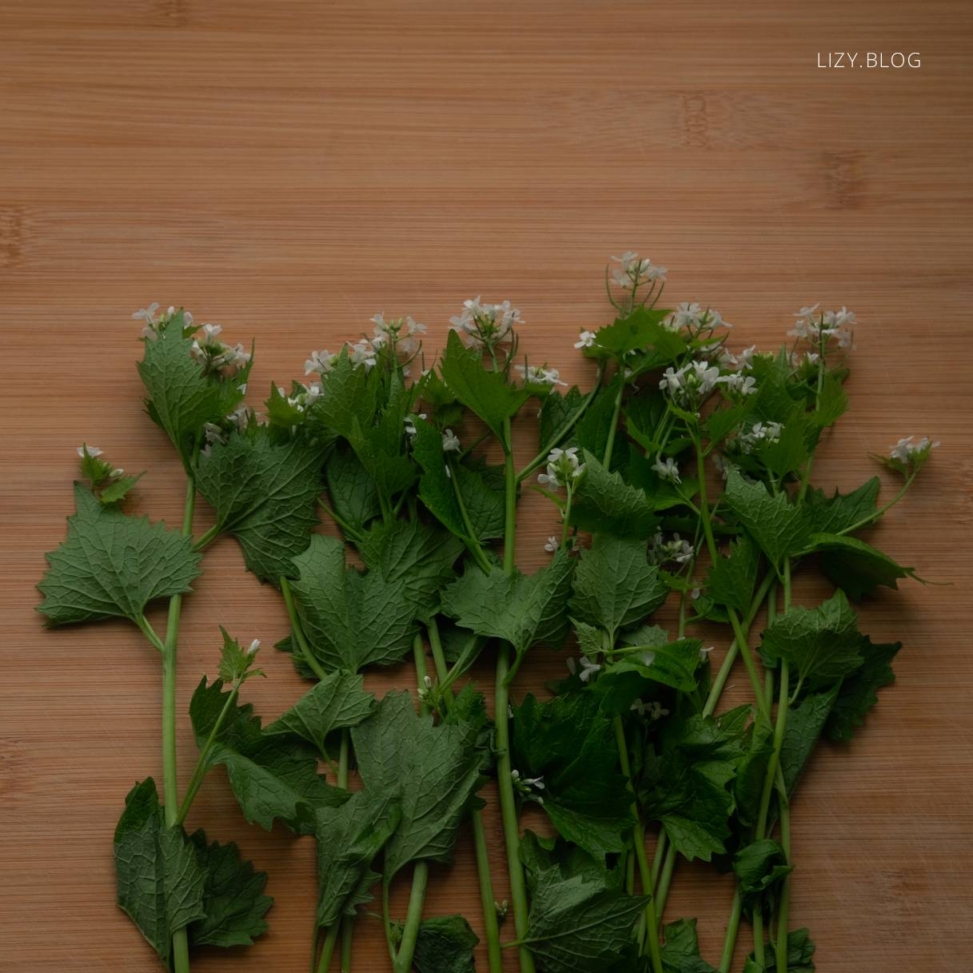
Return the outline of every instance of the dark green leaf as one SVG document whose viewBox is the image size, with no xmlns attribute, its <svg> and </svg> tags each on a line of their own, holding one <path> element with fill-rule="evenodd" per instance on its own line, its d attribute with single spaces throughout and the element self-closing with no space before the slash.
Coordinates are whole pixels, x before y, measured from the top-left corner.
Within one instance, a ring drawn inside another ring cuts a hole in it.
<svg viewBox="0 0 973 973">
<path fill-rule="evenodd" d="M 572 523 L 582 529 L 597 533 L 608 533 L 622 537 L 643 539 L 653 535 L 659 523 L 652 504 L 643 490 L 625 483 L 620 474 L 606 470 L 594 455 L 587 451 L 583 454 L 586 470 L 579 486 L 572 514 Z"/>
<path fill-rule="evenodd" d="M 806 551 L 818 553 L 821 568 L 831 581 L 856 601 L 860 601 L 864 596 L 874 594 L 879 585 L 895 589 L 899 579 L 907 577 L 920 581 L 913 568 L 901 566 L 892 558 L 855 537 L 817 534 L 810 537 Z"/>
<path fill-rule="evenodd" d="M 880 481 L 877 477 L 873 477 L 863 485 L 850 493 L 843 495 L 836 491 L 833 496 L 827 497 L 822 490 L 810 490 L 806 499 L 808 517 L 810 530 L 816 534 L 840 534 L 869 518 L 876 512 Z"/>
<path fill-rule="evenodd" d="M 779 843 L 771 839 L 762 839 L 753 842 L 738 850 L 733 858 L 733 870 L 737 877 L 741 891 L 746 894 L 759 894 L 771 888 L 792 871 L 793 867 L 788 865 L 784 851 Z"/>
<path fill-rule="evenodd" d="M 784 492 L 772 498 L 762 484 L 749 482 L 738 472 L 734 470 L 729 473 L 724 496 L 728 505 L 736 515 L 743 526 L 773 564 L 779 566 L 786 555 L 800 551 L 804 545 L 808 531 L 802 508 L 791 504 Z"/>
<path fill-rule="evenodd" d="M 664 973 L 717 973 L 716 969 L 700 958 L 695 919 L 681 919 L 663 926 L 663 943 L 661 954 Z"/>
<path fill-rule="evenodd" d="M 424 919 L 419 928 L 413 962 L 416 973 L 476 973 L 474 951 L 479 941 L 466 919 L 458 915 Z"/>
<path fill-rule="evenodd" d="M 757 579 L 760 555 L 759 551 L 747 536 L 743 536 L 731 544 L 728 557 L 720 557 L 710 566 L 706 584 L 707 594 L 715 603 L 734 609 L 744 617 L 749 611 Z"/>
<path fill-rule="evenodd" d="M 45 599 L 38 609 L 52 626 L 121 616 L 137 621 L 150 601 L 191 591 L 191 583 L 198 575 L 199 554 L 192 552 L 192 539 L 168 528 L 162 523 L 150 524 L 147 518 L 130 517 L 113 507 L 104 507 L 84 485 L 75 484 L 76 513 L 68 519 L 68 537 L 56 550 L 45 555 L 50 566 L 38 586 Z"/>
<path fill-rule="evenodd" d="M 696 687 L 695 673 L 700 663 L 700 640 L 685 639 L 648 648 L 644 651 L 625 655 L 619 661 L 609 664 L 591 686 L 591 692 L 601 700 L 602 711 L 608 714 L 621 714 L 627 712 L 635 701 L 650 692 L 654 684 L 665 685 L 682 692 L 692 692 Z"/>
<path fill-rule="evenodd" d="M 826 730 L 828 738 L 834 741 L 847 742 L 852 738 L 856 728 L 862 726 L 868 712 L 877 702 L 877 690 L 894 682 L 895 678 L 891 663 L 902 644 L 898 642 L 889 644 L 872 644 L 869 638 L 865 636 L 859 648 L 864 660 L 861 667 L 843 681 L 827 721 Z"/>
<path fill-rule="evenodd" d="M 336 448 L 325 468 L 328 492 L 334 512 L 342 523 L 359 532 L 372 520 L 380 516 L 381 510 L 377 487 L 351 448 L 341 442 Z"/>
<path fill-rule="evenodd" d="M 377 409 L 379 384 L 381 380 L 378 369 L 369 370 L 363 366 L 353 366 L 346 346 L 332 363 L 331 371 L 321 379 L 322 393 L 309 410 L 309 418 L 347 438 L 351 437 L 355 431 L 370 425 Z"/>
<path fill-rule="evenodd" d="M 819 738 L 833 706 L 837 691 L 837 685 L 822 692 L 809 694 L 795 706 L 789 712 L 780 754 L 780 765 L 788 795 L 793 793 L 801 773 Z"/>
</svg>

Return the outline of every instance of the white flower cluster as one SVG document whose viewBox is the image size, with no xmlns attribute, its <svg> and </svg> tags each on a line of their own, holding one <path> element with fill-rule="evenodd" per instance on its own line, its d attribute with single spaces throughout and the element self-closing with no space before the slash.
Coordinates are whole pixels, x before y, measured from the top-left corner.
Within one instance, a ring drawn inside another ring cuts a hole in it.
<svg viewBox="0 0 973 973">
<path fill-rule="evenodd" d="M 513 307 L 508 299 L 498 304 L 483 304 L 478 297 L 464 301 L 462 313 L 450 317 L 451 327 L 468 343 L 491 348 L 512 338 L 514 327 L 523 323 L 520 310 Z"/>
<path fill-rule="evenodd" d="M 740 433 L 737 438 L 741 451 L 748 454 L 752 452 L 754 448 L 763 443 L 778 443 L 783 428 L 781 424 L 773 421 L 763 422 L 758 421 L 745 431 Z"/>
<path fill-rule="evenodd" d="M 665 716 L 669 715 L 670 711 L 662 707 L 661 703 L 657 701 L 651 701 L 647 703 L 640 699 L 636 699 L 631 705 L 630 710 L 655 722 Z"/>
<path fill-rule="evenodd" d="M 681 565 L 685 564 L 694 558 L 695 551 L 693 545 L 687 541 L 682 539 L 679 533 L 674 533 L 672 539 L 666 541 L 661 533 L 657 533 L 654 537 L 649 552 L 649 556 L 654 563 L 661 564 L 671 561 Z"/>
<path fill-rule="evenodd" d="M 461 444 L 459 439 L 451 429 L 447 428 L 442 434 L 442 448 L 444 453 L 455 452 L 461 452 Z"/>
<path fill-rule="evenodd" d="M 404 430 L 407 437 L 411 440 L 417 436 L 417 430 L 415 424 L 415 419 L 411 416 L 407 416 L 404 420 Z M 418 413 L 415 417 L 425 422 L 427 417 L 427 413 Z"/>
<path fill-rule="evenodd" d="M 141 337 L 147 340 L 155 340 L 161 327 L 169 322 L 178 310 L 174 306 L 170 306 L 164 314 L 159 313 L 160 306 L 158 302 L 153 302 L 147 307 L 134 312 L 131 316 L 133 320 L 141 320 L 143 324 Z M 193 315 L 187 311 L 183 311 L 183 327 L 191 327 L 193 323 Z"/>
<path fill-rule="evenodd" d="M 246 351 L 241 343 L 231 347 L 220 340 L 222 326 L 214 324 L 203 324 L 201 328 L 197 331 L 190 350 L 191 356 L 209 371 L 218 372 L 224 377 L 229 378 L 235 375 L 249 364 L 251 357 L 250 353 Z"/>
<path fill-rule="evenodd" d="M 665 282 L 667 278 L 667 267 L 653 264 L 649 258 L 641 258 L 637 252 L 627 251 L 618 256 L 612 256 L 610 259 L 621 266 L 612 269 L 612 276 L 616 284 L 623 289 L 634 293 L 643 283 Z"/>
<path fill-rule="evenodd" d="M 560 538 L 555 535 L 550 535 L 544 545 L 544 550 L 551 554 L 556 553 L 560 546 Z"/>
<path fill-rule="evenodd" d="M 819 304 L 802 308 L 793 316 L 797 319 L 794 328 L 788 331 L 788 335 L 807 341 L 818 347 L 824 347 L 834 340 L 841 349 L 853 348 L 854 329 L 856 315 L 843 306 L 839 311 L 830 311 L 818 312 Z"/>
<path fill-rule="evenodd" d="M 566 664 L 571 675 L 577 675 L 582 683 L 587 683 L 595 673 L 599 672 L 603 667 L 599 664 L 592 661 L 585 655 L 581 655 L 579 660 L 580 662 L 580 670 L 576 661 L 572 656 L 568 658 Z"/>
<path fill-rule="evenodd" d="M 891 459 L 905 465 L 909 465 L 918 459 L 922 460 L 927 457 L 931 450 L 940 446 L 940 441 L 933 442 L 927 437 L 921 438 L 918 442 L 914 442 L 915 436 L 909 436 L 898 441 L 895 445 L 891 447 L 889 455 Z"/>
<path fill-rule="evenodd" d="M 583 474 L 585 470 L 585 464 L 580 461 L 577 447 L 571 447 L 567 449 L 555 448 L 548 455 L 546 472 L 538 474 L 538 482 L 556 489 L 570 482 L 577 481 Z"/>
<path fill-rule="evenodd" d="M 689 408 L 695 408 L 719 385 L 723 385 L 729 392 L 743 396 L 754 394 L 757 390 L 755 378 L 745 375 L 740 371 L 723 374 L 718 366 L 712 365 L 705 361 L 692 361 L 676 370 L 671 366 L 667 368 L 659 385 L 677 404 Z"/>
<path fill-rule="evenodd" d="M 752 369 L 753 365 L 753 358 L 756 353 L 756 345 L 753 345 L 748 348 L 744 349 L 737 355 L 732 354 L 727 348 L 723 347 L 720 352 L 720 363 L 725 369 L 736 368 L 740 371 L 748 371 Z"/>
<path fill-rule="evenodd" d="M 532 801 L 544 806 L 544 799 L 541 793 L 545 788 L 543 777 L 527 778 L 521 776 L 519 770 L 511 770 L 511 777 L 515 791 L 525 800 Z"/>
<path fill-rule="evenodd" d="M 567 383 L 560 380 L 560 375 L 558 369 L 550 368 L 546 365 L 540 366 L 516 365 L 516 369 L 527 384 L 551 387 L 558 385 L 567 387 Z"/>
<path fill-rule="evenodd" d="M 660 479 L 677 484 L 681 482 L 678 466 L 672 458 L 667 458 L 663 460 L 661 456 L 656 459 L 651 468 L 658 475 Z"/>
<path fill-rule="evenodd" d="M 721 327 L 728 329 L 732 328 L 731 324 L 723 319 L 719 311 L 711 308 L 704 309 L 699 302 L 682 302 L 673 312 L 664 319 L 663 324 L 670 331 L 677 332 L 685 329 L 694 335 L 711 332 Z"/>
<path fill-rule="evenodd" d="M 381 348 L 391 342 L 395 345 L 397 353 L 406 357 L 410 357 L 418 351 L 420 345 L 417 335 L 424 335 L 428 331 L 425 325 L 414 320 L 410 315 L 403 318 L 386 321 L 384 313 L 375 314 L 370 320 L 374 323 L 374 333 L 370 341 L 372 348 L 376 350 Z"/>
<path fill-rule="evenodd" d="M 579 335 L 579 340 L 572 346 L 576 349 L 583 349 L 593 347 L 596 341 L 597 336 L 596 332 L 586 330 L 582 330 Z"/>
</svg>

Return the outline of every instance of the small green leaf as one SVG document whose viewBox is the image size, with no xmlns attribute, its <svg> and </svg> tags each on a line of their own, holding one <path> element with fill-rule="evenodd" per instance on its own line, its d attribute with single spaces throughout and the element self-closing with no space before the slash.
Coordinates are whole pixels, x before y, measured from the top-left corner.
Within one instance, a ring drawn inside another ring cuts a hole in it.
<svg viewBox="0 0 973 973">
<path fill-rule="evenodd" d="M 459 915 L 423 919 L 419 928 L 413 962 L 416 973 L 476 973 L 474 951 L 480 941 L 466 919 Z"/>
<path fill-rule="evenodd" d="M 837 685 L 823 691 L 809 694 L 790 710 L 780 754 L 780 765 L 788 795 L 792 795 L 802 771 L 819 738 L 833 707 L 837 692 Z"/>
<path fill-rule="evenodd" d="M 808 530 L 802 508 L 791 504 L 784 492 L 772 498 L 762 484 L 748 482 L 739 472 L 732 470 L 729 475 L 724 496 L 728 505 L 736 515 L 742 525 L 775 566 L 779 567 L 784 557 L 801 550 L 807 538 Z"/>
<path fill-rule="evenodd" d="M 413 602 L 404 580 L 386 581 L 378 571 L 361 572 L 345 565 L 345 547 L 335 538 L 314 535 L 306 552 L 293 560 L 298 574 L 291 587 L 304 634 L 316 658 L 326 670 L 341 669 L 355 673 L 370 665 L 387 665 L 395 663 L 411 650 L 415 627 L 415 614 L 419 607 Z"/>
<path fill-rule="evenodd" d="M 760 557 L 759 551 L 746 535 L 731 544 L 728 557 L 720 557 L 710 566 L 706 583 L 707 593 L 712 601 L 735 610 L 742 615 L 746 615 L 749 610 L 757 580 Z"/>
<path fill-rule="evenodd" d="M 378 370 L 354 365 L 351 361 L 346 346 L 332 362 L 331 370 L 321 378 L 321 394 L 309 409 L 309 418 L 344 437 L 351 438 L 357 430 L 370 425 L 378 407 L 378 394 L 381 377 Z"/>
<path fill-rule="evenodd" d="M 120 504 L 127 496 L 144 474 L 140 473 L 133 476 L 123 476 L 113 480 L 102 488 L 98 494 L 99 500 L 103 505 Z"/>
<path fill-rule="evenodd" d="M 623 834 L 632 827 L 631 798 L 626 779 L 620 768 L 614 733 L 610 719 L 601 713 L 598 699 L 586 692 L 557 697 L 543 704 L 529 694 L 520 707 L 515 707 L 512 728 L 512 761 L 521 778 L 542 778 L 544 786 L 540 793 L 544 808 L 560 834 L 597 858 L 624 849 Z"/>
<path fill-rule="evenodd" d="M 643 539 L 652 536 L 658 527 L 659 521 L 654 511 L 653 505 L 644 491 L 626 483 L 618 472 L 608 472 L 592 453 L 584 451 L 585 472 L 579 486 L 572 512 L 572 524 L 582 529 L 597 533 L 607 533 L 622 537 Z"/>
<path fill-rule="evenodd" d="M 220 678 L 229 685 L 241 685 L 250 678 L 257 675 L 264 676 L 263 670 L 252 668 L 256 657 L 254 651 L 245 650 L 241 647 L 238 641 L 230 636 L 221 625 L 221 631 L 223 638 L 223 644 L 221 650 L 221 659 L 218 670 Z M 254 647 L 259 647 L 259 641 L 253 643 Z"/>
<path fill-rule="evenodd" d="M 701 642 L 696 639 L 683 639 L 675 642 L 646 648 L 643 652 L 624 655 L 618 662 L 606 664 L 606 669 L 592 685 L 591 690 L 601 701 L 603 711 L 610 714 L 621 714 L 627 712 L 635 701 L 650 692 L 654 684 L 668 686 L 681 692 L 692 692 L 696 687 L 695 673 L 700 663 Z"/>
<path fill-rule="evenodd" d="M 52 626 L 120 617 L 137 621 L 150 601 L 191 591 L 191 582 L 200 574 L 197 567 L 200 556 L 192 551 L 192 540 L 160 523 L 150 524 L 147 518 L 129 517 L 114 507 L 104 507 L 84 485 L 75 484 L 76 513 L 68 519 L 68 537 L 56 550 L 46 555 L 49 567 L 38 587 L 45 597 L 38 609 Z"/>
<path fill-rule="evenodd" d="M 478 353 L 465 347 L 456 332 L 451 330 L 448 335 L 447 346 L 441 365 L 441 374 L 448 388 L 459 400 L 484 421 L 497 436 L 502 438 L 504 421 L 513 417 L 530 396 L 529 391 L 511 386 L 500 372 L 490 372 L 485 369 Z"/>
<path fill-rule="evenodd" d="M 664 309 L 639 307 L 626 317 L 617 319 L 611 324 L 597 329 L 594 346 L 583 350 L 588 357 L 600 357 L 609 356 L 619 361 L 631 352 L 645 352 L 653 358 L 652 367 L 658 367 L 681 356 L 688 349 L 685 340 L 679 332 L 667 329 L 662 323 L 672 311 Z"/>
<path fill-rule="evenodd" d="M 811 535 L 808 542 L 807 553 L 819 553 L 820 566 L 829 579 L 855 601 L 860 601 L 864 596 L 874 594 L 880 586 L 896 589 L 898 580 L 908 577 L 921 582 L 914 569 L 902 566 L 881 551 L 854 537 L 822 534 Z"/>
<path fill-rule="evenodd" d="M 570 590 L 573 562 L 562 548 L 547 566 L 528 576 L 520 574 L 508 575 L 499 568 L 493 569 L 488 575 L 471 566 L 462 577 L 441 592 L 442 611 L 457 620 L 457 624 L 482 636 L 500 638 L 512 644 L 520 657 L 534 642 L 557 644 L 565 637 L 568 622 L 566 606 Z"/>
<path fill-rule="evenodd" d="M 238 847 L 234 842 L 222 845 L 215 841 L 209 844 L 204 830 L 198 830 L 190 838 L 196 849 L 197 859 L 205 873 L 204 898 L 205 917 L 192 923 L 189 928 L 190 943 L 195 947 L 214 946 L 226 948 L 249 945 L 266 931 L 267 925 L 264 916 L 273 904 L 273 899 L 263 894 L 267 879 L 266 873 L 256 871 L 252 863 L 241 860 Z"/>
<path fill-rule="evenodd" d="M 716 969 L 701 959 L 696 928 L 697 923 L 695 919 L 681 919 L 663 926 L 663 945 L 661 949 L 662 964 L 664 973 L 717 973 Z"/>
<path fill-rule="evenodd" d="M 764 659 L 773 664 L 786 659 L 802 678 L 821 683 L 835 682 L 854 672 L 863 662 L 859 653 L 862 637 L 857 628 L 857 618 L 841 591 L 813 610 L 795 606 L 776 618 L 764 633 L 761 650 Z"/>
<path fill-rule="evenodd" d="M 133 921 L 167 966 L 171 959 L 173 933 L 207 917 L 204 908 L 206 873 L 198 861 L 196 850 L 181 827 L 169 828 L 165 826 L 154 779 L 150 778 L 134 786 L 126 798 L 126 806 L 116 828 L 114 839 L 114 854 L 119 906 Z"/>
<path fill-rule="evenodd" d="M 878 477 L 873 477 L 864 484 L 849 494 L 842 494 L 837 491 L 829 498 L 820 490 L 812 490 L 807 494 L 806 507 L 810 530 L 815 534 L 840 534 L 871 517 L 877 509 L 877 500 L 880 488 L 880 481 Z"/>
<path fill-rule="evenodd" d="M 743 893 L 753 895 L 762 893 L 779 883 L 794 867 L 787 864 L 785 852 L 779 843 L 771 839 L 762 839 L 753 842 L 738 850 L 733 858 L 733 870 L 737 877 L 740 888 Z"/>
<path fill-rule="evenodd" d="M 377 487 L 351 448 L 342 442 L 338 443 L 325 468 L 327 487 L 332 507 L 341 524 L 347 525 L 354 531 L 362 531 L 368 523 L 381 515 L 381 509 Z"/>
<path fill-rule="evenodd" d="M 877 702 L 877 690 L 893 683 L 895 678 L 891 664 L 892 660 L 901 648 L 902 643 L 874 644 L 866 636 L 859 648 L 864 660 L 861 667 L 843 681 L 825 727 L 828 738 L 833 741 L 847 742 L 851 739 L 857 727 L 863 725 L 867 713 Z"/>
<path fill-rule="evenodd" d="M 574 574 L 573 591 L 570 607 L 572 616 L 582 622 L 599 627 L 608 633 L 610 644 L 614 645 L 616 635 L 621 628 L 640 622 L 663 604 L 669 592 L 656 567 L 648 563 L 645 541 L 596 534 L 590 549 L 583 551 Z"/>
<path fill-rule="evenodd" d="M 328 674 L 316 684 L 277 720 L 266 727 L 263 732 L 268 736 L 292 734 L 308 742 L 319 752 L 325 752 L 327 738 L 336 730 L 357 725 L 371 714 L 375 701 L 374 696 L 363 689 L 363 676 L 336 670 Z"/>
<path fill-rule="evenodd" d="M 277 582 L 281 577 L 290 577 L 294 574 L 293 558 L 306 550 L 313 529 L 318 523 L 316 501 L 322 489 L 320 451 L 296 441 L 275 445 L 265 429 L 257 428 L 252 433 L 232 435 L 226 444 L 214 444 L 209 455 L 200 458 L 197 474 L 197 487 L 216 512 L 218 530 L 235 535 L 242 548 L 247 568 L 263 581 Z"/>
</svg>

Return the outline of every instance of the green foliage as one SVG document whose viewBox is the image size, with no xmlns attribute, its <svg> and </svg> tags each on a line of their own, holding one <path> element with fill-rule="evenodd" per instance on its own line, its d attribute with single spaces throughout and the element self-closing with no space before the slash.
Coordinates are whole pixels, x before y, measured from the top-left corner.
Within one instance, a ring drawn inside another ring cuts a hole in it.
<svg viewBox="0 0 973 973">
<path fill-rule="evenodd" d="M 901 648 L 902 643 L 874 644 L 866 636 L 858 648 L 863 660 L 861 667 L 842 682 L 826 723 L 826 732 L 829 739 L 840 742 L 849 742 L 857 727 L 862 726 L 869 710 L 878 702 L 877 690 L 894 682 L 895 676 L 890 663 Z"/>
<path fill-rule="evenodd" d="M 579 486 L 575 503 L 573 507 L 571 523 L 583 530 L 629 538 L 647 539 L 655 533 L 659 524 L 653 505 L 644 491 L 626 483 L 618 472 L 609 472 L 592 453 L 586 450 L 584 454 L 585 472 Z"/>
<path fill-rule="evenodd" d="M 864 484 L 846 495 L 836 491 L 831 497 L 827 497 L 823 491 L 814 489 L 809 491 L 806 498 L 806 508 L 810 531 L 814 534 L 837 535 L 847 531 L 856 525 L 871 518 L 876 513 L 880 482 L 877 477 L 873 477 Z"/>
<path fill-rule="evenodd" d="M 265 676 L 262 670 L 253 668 L 256 653 L 242 648 L 237 640 L 231 637 L 221 625 L 223 641 L 218 672 L 221 679 L 227 684 L 239 686 L 254 676 Z M 255 647 L 259 647 L 259 642 L 255 642 Z"/>
<path fill-rule="evenodd" d="M 120 617 L 138 621 L 149 602 L 191 591 L 191 583 L 198 575 L 199 555 L 193 552 L 191 539 L 165 527 L 162 523 L 150 524 L 148 519 L 127 516 L 115 507 L 102 505 L 90 491 L 80 484 L 75 484 L 76 513 L 68 519 L 68 537 L 56 550 L 46 555 L 49 567 L 38 587 L 45 599 L 38 608 L 51 626 Z"/>
<path fill-rule="evenodd" d="M 635 824 L 630 811 L 631 795 L 627 789 L 627 781 L 619 766 L 618 753 L 611 721 L 601 713 L 598 698 L 586 692 L 561 696 L 541 704 L 533 695 L 528 695 L 520 707 L 514 707 L 511 762 L 522 778 L 543 778 L 543 807 L 560 834 L 593 856 L 603 858 L 606 854 L 621 851 L 624 846 L 623 834 Z"/>
<path fill-rule="evenodd" d="M 716 969 L 704 961 L 700 956 L 695 919 L 681 919 L 663 926 L 664 945 L 661 950 L 661 955 L 664 973 L 717 973 Z"/>
<path fill-rule="evenodd" d="M 258 428 L 253 433 L 232 435 L 226 444 L 214 444 L 209 455 L 200 458 L 197 474 L 197 488 L 215 510 L 217 530 L 235 535 L 242 548 L 246 565 L 260 580 L 274 582 L 294 574 L 293 559 L 306 550 L 313 528 L 318 524 L 316 501 L 322 489 L 320 474 L 321 456 L 319 451 L 296 440 L 276 445 L 265 430 Z"/>
<path fill-rule="evenodd" d="M 807 551 L 819 554 L 820 566 L 829 579 L 855 601 L 859 601 L 867 595 L 873 595 L 880 586 L 896 589 L 898 580 L 908 577 L 920 581 L 913 568 L 901 566 L 887 555 L 857 538 L 846 536 L 815 534 L 810 537 Z"/>
<path fill-rule="evenodd" d="M 326 670 L 338 669 L 357 672 L 369 665 L 391 665 L 411 651 L 417 606 L 404 579 L 386 580 L 378 570 L 362 572 L 345 565 L 345 549 L 335 538 L 313 535 L 308 550 L 293 560 L 298 574 L 291 586 L 302 630 L 315 657 Z"/>
<path fill-rule="evenodd" d="M 707 594 L 713 602 L 735 610 L 741 615 L 747 615 L 757 581 L 759 566 L 759 551 L 746 535 L 731 544 L 728 557 L 719 557 L 709 568 L 706 584 Z"/>
<path fill-rule="evenodd" d="M 416 973 L 475 973 L 474 951 L 480 941 L 466 920 L 460 914 L 423 920 L 419 928 L 413 962 Z"/>
<path fill-rule="evenodd" d="M 749 482 L 738 471 L 731 471 L 727 479 L 725 501 L 749 535 L 766 555 L 772 564 L 779 567 L 785 556 L 798 553 L 802 549 L 808 534 L 807 523 L 802 508 L 791 503 L 786 494 L 770 495 L 762 484 Z"/>
<path fill-rule="evenodd" d="M 789 932 L 787 938 L 787 973 L 815 973 L 815 965 L 812 959 L 815 947 L 806 927 L 798 930 Z M 763 966 L 755 961 L 753 952 L 748 956 L 744 966 L 743 973 L 777 973 L 777 968 L 773 959 L 774 951 L 772 944 L 766 944 L 766 953 L 771 959 L 771 966 Z"/>
</svg>

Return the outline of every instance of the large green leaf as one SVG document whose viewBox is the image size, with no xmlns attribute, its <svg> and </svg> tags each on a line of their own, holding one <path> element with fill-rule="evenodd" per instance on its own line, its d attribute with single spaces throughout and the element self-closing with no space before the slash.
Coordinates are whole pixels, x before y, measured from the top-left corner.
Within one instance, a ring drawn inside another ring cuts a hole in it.
<svg viewBox="0 0 973 973">
<path fill-rule="evenodd" d="M 784 557 L 800 551 L 804 545 L 809 532 L 802 507 L 790 503 L 786 494 L 782 493 L 772 497 L 762 484 L 749 482 L 738 472 L 734 470 L 729 473 L 724 496 L 727 504 L 735 514 L 744 528 L 775 566 L 780 566 Z"/>
<path fill-rule="evenodd" d="M 578 488 L 576 500 L 572 508 L 572 523 L 582 529 L 596 533 L 606 533 L 625 538 L 647 539 L 657 530 L 659 523 L 653 505 L 644 490 L 626 483 L 618 472 L 609 472 L 592 453 L 586 450 L 584 454 L 585 472 Z"/>
</svg>

